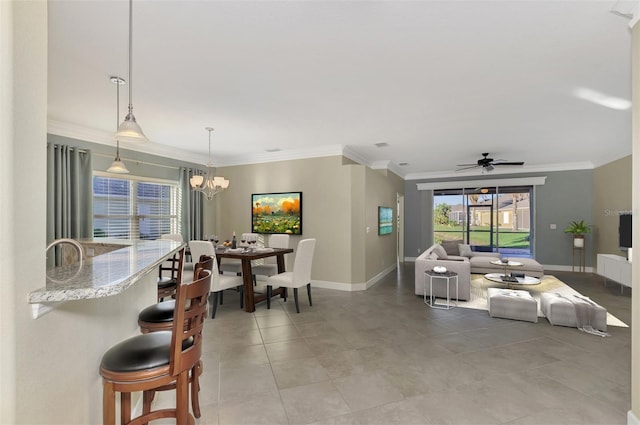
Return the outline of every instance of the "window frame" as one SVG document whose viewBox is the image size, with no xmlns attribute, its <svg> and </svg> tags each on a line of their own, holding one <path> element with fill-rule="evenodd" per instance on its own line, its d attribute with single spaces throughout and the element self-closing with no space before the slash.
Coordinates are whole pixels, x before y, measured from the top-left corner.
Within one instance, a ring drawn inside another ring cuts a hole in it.
<svg viewBox="0 0 640 425">
<path fill-rule="evenodd" d="M 94 170 L 92 174 L 92 198 L 95 203 L 96 194 L 93 191 L 94 177 L 122 180 L 126 180 L 129 184 L 129 214 L 124 215 L 120 214 L 96 214 L 95 209 L 92 217 L 93 221 L 92 226 L 95 239 L 111 238 L 129 240 L 141 239 L 140 228 L 141 230 L 141 220 L 152 218 L 168 218 L 170 221 L 170 231 L 167 233 L 181 233 L 182 221 L 182 189 L 179 181 L 132 175 L 115 175 L 112 173 Z M 161 215 L 139 214 L 138 211 L 139 200 L 138 193 L 138 184 L 142 183 L 162 185 L 171 187 L 170 203 L 169 207 L 171 212 L 169 215 Z M 108 219 L 113 218 L 128 219 L 129 223 L 128 238 L 124 238 L 115 236 L 95 236 L 95 219 Z"/>
</svg>

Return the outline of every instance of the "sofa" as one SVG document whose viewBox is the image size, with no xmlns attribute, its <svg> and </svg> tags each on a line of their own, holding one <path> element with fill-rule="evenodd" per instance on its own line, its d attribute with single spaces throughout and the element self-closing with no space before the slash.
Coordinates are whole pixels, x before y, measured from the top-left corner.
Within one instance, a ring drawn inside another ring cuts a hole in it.
<svg viewBox="0 0 640 425">
<path fill-rule="evenodd" d="M 462 244 L 462 241 L 445 241 L 441 244 L 434 244 L 417 258 L 415 262 L 415 295 L 424 295 L 425 270 L 432 270 L 436 266 L 444 266 L 447 270 L 458 273 L 458 300 L 470 300 L 470 274 L 500 273 L 504 271 L 504 266 L 490 263 L 500 258 L 500 254 L 491 252 L 479 252 L 471 251 L 469 245 Z M 537 261 L 527 258 L 517 258 L 517 261 L 523 263 L 523 266 L 510 269 L 510 271 L 520 273 L 539 278 L 544 275 L 544 269 Z M 447 297 L 445 285 L 436 285 L 433 289 L 434 296 L 443 298 Z M 455 287 L 453 284 L 449 290 L 451 298 L 455 298 Z M 428 286 L 426 295 L 430 295 Z"/>
</svg>

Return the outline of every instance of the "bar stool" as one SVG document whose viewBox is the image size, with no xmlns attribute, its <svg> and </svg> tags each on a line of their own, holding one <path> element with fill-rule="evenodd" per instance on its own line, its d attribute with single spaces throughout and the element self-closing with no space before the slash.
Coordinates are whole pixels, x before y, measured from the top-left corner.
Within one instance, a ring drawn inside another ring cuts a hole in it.
<svg viewBox="0 0 640 425">
<path fill-rule="evenodd" d="M 110 348 L 103 356 L 100 367 L 100 373 L 103 378 L 103 424 L 108 425 L 115 425 L 116 407 L 115 399 L 117 391 L 121 395 L 121 424 L 140 424 L 163 418 L 175 418 L 178 424 L 194 423 L 195 420 L 189 411 L 189 372 L 200 359 L 202 350 L 202 329 L 206 317 L 208 297 L 211 283 L 211 271 L 200 269 L 196 271 L 197 279 L 189 285 L 179 284 L 176 296 L 175 318 L 171 331 L 163 331 L 144 334 L 127 339 Z M 150 410 L 154 391 L 165 388 L 172 385 L 176 390 L 176 409 Z M 143 391 L 143 414 L 131 421 L 131 392 Z"/>
<path fill-rule="evenodd" d="M 138 318 L 138 323 L 140 330 L 143 334 L 162 331 L 171 331 L 173 324 L 175 306 L 175 300 L 168 300 L 147 307 L 140 312 Z M 191 391 L 191 401 L 194 417 L 199 418 L 201 414 L 199 403 L 199 390 L 200 392 L 199 378 L 203 370 L 203 366 L 200 359 L 192 369 L 189 379 Z M 196 272 L 202 269 L 212 271 L 215 260 L 213 256 L 201 255 L 199 262 L 194 265 Z M 167 390 L 173 388 L 167 387 L 155 391 Z M 149 395 L 153 400 L 153 394 Z"/>
<path fill-rule="evenodd" d="M 182 272 L 184 261 L 184 257 L 185 249 L 183 248 L 159 266 L 159 275 L 157 280 L 158 290 L 158 301 L 164 301 L 164 298 L 174 298 L 177 287 L 182 281 Z M 164 272 L 169 272 L 170 276 L 164 276 Z"/>
</svg>

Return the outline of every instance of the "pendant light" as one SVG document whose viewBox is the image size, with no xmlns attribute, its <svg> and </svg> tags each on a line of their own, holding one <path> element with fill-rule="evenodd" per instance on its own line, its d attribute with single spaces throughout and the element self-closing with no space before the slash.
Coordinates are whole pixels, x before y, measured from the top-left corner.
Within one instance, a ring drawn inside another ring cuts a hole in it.
<svg viewBox="0 0 640 425">
<path fill-rule="evenodd" d="M 115 159 L 111 165 L 107 170 L 107 172 L 121 174 L 125 174 L 129 173 L 129 171 L 121 160 L 119 153 L 119 140 L 116 136 L 116 142 L 117 146 Z M 110 77 L 110 81 L 116 84 L 117 90 L 117 106 L 116 127 L 119 122 L 119 103 L 120 105 L 119 96 L 119 87 L 127 82 L 123 79 L 114 75 L 113 77 Z"/>
<path fill-rule="evenodd" d="M 132 4 L 133 0 L 129 0 L 129 81 L 129 96 L 128 113 L 126 116 L 124 121 L 119 125 L 116 137 L 123 141 L 140 142 L 146 142 L 149 141 L 138 124 L 133 113 L 132 96 L 132 43 L 133 21 L 133 17 Z"/>
<path fill-rule="evenodd" d="M 211 151 L 211 133 L 214 129 L 210 127 L 206 127 L 205 130 L 209 132 L 209 158 L 205 175 L 195 175 L 190 178 L 190 184 L 193 190 L 204 194 L 208 200 L 212 200 L 215 195 L 225 189 L 229 187 L 229 180 L 222 177 L 215 176 L 214 169 L 212 162 Z"/>
</svg>

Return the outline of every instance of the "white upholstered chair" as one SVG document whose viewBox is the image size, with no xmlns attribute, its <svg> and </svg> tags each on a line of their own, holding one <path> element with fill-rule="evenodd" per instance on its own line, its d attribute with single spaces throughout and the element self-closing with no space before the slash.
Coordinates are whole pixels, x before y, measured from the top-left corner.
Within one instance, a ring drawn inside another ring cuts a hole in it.
<svg viewBox="0 0 640 425">
<path fill-rule="evenodd" d="M 316 239 L 304 239 L 299 242 L 296 250 L 294 263 L 292 271 L 280 273 L 269 277 L 266 282 L 267 288 L 267 307 L 270 308 L 270 301 L 273 287 L 293 288 L 296 311 L 299 314 L 298 292 L 298 288 L 306 286 L 310 305 L 312 307 L 311 288 L 311 272 Z"/>
<path fill-rule="evenodd" d="M 277 256 L 274 256 L 265 258 L 263 264 L 252 264 L 252 271 L 254 282 L 256 281 L 256 276 L 265 276 L 269 277 L 278 273 L 277 260 Z M 289 248 L 290 240 L 290 236 L 287 234 L 274 234 L 269 237 L 268 246 L 272 248 Z M 288 254 L 285 254 L 285 272 L 287 269 L 287 260 Z"/>
<path fill-rule="evenodd" d="M 239 291 L 240 299 L 240 308 L 243 309 L 244 303 L 243 278 L 239 276 L 226 276 L 219 273 L 217 262 L 214 257 L 211 285 L 211 294 L 210 298 L 211 310 L 211 317 L 215 318 L 218 302 L 218 297 L 222 306 L 223 303 L 223 291 L 227 289 L 236 289 Z"/>
<path fill-rule="evenodd" d="M 192 240 L 189 243 L 189 249 L 190 247 L 192 261 L 197 263 L 202 255 L 207 255 L 215 257 L 215 249 L 212 242 L 208 241 Z"/>
</svg>

